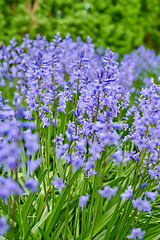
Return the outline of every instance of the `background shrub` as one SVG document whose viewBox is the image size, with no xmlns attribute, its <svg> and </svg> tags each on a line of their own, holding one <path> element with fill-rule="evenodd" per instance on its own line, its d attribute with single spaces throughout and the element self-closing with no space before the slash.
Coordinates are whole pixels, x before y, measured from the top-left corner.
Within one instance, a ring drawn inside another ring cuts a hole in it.
<svg viewBox="0 0 160 240">
<path fill-rule="evenodd" d="M 37 33 L 47 36 L 48 41 L 52 39 L 56 32 L 59 32 L 63 38 L 69 31 L 73 39 L 76 40 L 76 36 L 80 35 L 84 42 L 89 34 L 96 46 L 102 45 L 105 49 L 108 45 L 113 51 L 117 51 L 120 54 L 127 53 L 139 46 L 140 44 L 144 44 L 146 47 L 153 48 L 158 52 L 160 49 L 160 44 L 159 40 L 160 34 L 160 24 L 159 20 L 160 14 L 160 4 L 159 0 L 109 0 L 103 0 L 99 1 L 93 0 L 49 0 L 7 0 L 9 1 L 1 0 L 0 3 L 0 30 L 1 34 L 0 38 L 1 44 L 8 44 L 13 35 L 19 42 L 28 32 L 32 38 L 36 38 Z"/>
</svg>

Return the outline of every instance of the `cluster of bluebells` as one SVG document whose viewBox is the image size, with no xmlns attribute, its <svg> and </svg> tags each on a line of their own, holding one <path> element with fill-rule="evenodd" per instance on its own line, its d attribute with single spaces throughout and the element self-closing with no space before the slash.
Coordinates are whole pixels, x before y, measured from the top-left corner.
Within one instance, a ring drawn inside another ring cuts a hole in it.
<svg viewBox="0 0 160 240">
<path fill-rule="evenodd" d="M 149 191 L 143 193 L 142 196 L 138 197 L 137 199 L 133 199 L 133 190 L 131 184 L 125 191 L 125 192 L 121 194 L 122 200 L 129 199 L 133 200 L 132 201 L 132 204 L 134 208 L 135 208 L 137 212 L 142 212 L 140 211 L 147 212 L 151 215 L 151 202 L 154 202 L 156 198 L 157 194 L 158 196 L 158 191 L 153 192 L 149 192 Z M 126 237 L 129 239 L 134 239 L 138 238 L 139 239 L 143 239 L 143 235 L 145 234 L 145 231 L 142 231 L 141 228 L 133 228 L 131 234 Z M 147 186 L 146 182 L 145 182 L 141 184 L 140 188 L 143 189 Z M 148 201 L 146 198 L 146 196 L 149 199 Z"/>
<path fill-rule="evenodd" d="M 138 82 L 141 84 L 141 88 L 143 86 L 149 87 L 150 85 L 150 76 L 160 75 L 160 54 L 156 55 L 155 51 L 152 49 L 145 49 L 145 47 L 141 45 L 137 49 L 133 51 L 129 54 L 125 54 L 122 60 L 121 61 L 119 71 L 120 71 L 119 82 L 123 87 L 127 88 L 131 92 L 135 90 L 134 85 L 133 87 L 134 83 L 137 79 L 141 80 Z"/>
<path fill-rule="evenodd" d="M 7 102 L 2 96 L 0 91 L 0 153 L 1 151 L 0 158 L 0 166 L 3 171 L 3 176 L 0 176 L 0 198 L 6 203 L 8 202 L 8 198 L 12 195 L 17 196 L 24 193 L 25 190 L 22 188 L 18 181 L 18 176 L 17 176 L 19 169 L 27 167 L 26 178 L 24 183 L 27 188 L 32 192 L 37 190 L 38 181 L 35 180 L 31 177 L 34 170 L 39 166 L 41 161 L 40 159 L 34 160 L 32 158 L 36 153 L 39 150 L 38 137 L 37 133 L 32 133 L 32 128 L 35 128 L 35 122 L 21 121 L 25 116 L 25 112 L 24 108 L 20 106 L 16 99 L 17 95 L 16 94 L 13 102 L 14 108 L 10 107 Z M 5 217 L 1 217 L 2 232 L 8 229 L 5 221 Z M 21 159 L 21 155 L 24 150 L 28 159 L 24 164 Z M 15 176 L 12 173 L 12 177 L 9 173 L 14 172 Z"/>
<path fill-rule="evenodd" d="M 123 59 L 121 61 L 119 69 L 120 74 L 119 75 L 119 84 L 130 91 L 131 92 L 132 92 L 136 89 L 133 86 L 133 81 L 135 80 L 134 71 L 135 63 L 131 57 L 130 55 L 124 55 Z"/>
<path fill-rule="evenodd" d="M 154 79 L 151 79 L 151 85 L 149 88 L 145 88 L 141 90 L 140 95 L 136 102 L 136 106 L 131 107 L 127 112 L 126 120 L 130 117 L 133 117 L 132 123 L 131 130 L 126 139 L 130 139 L 134 143 L 137 148 L 137 152 L 132 153 L 132 157 L 134 158 L 137 163 L 139 163 L 142 154 L 146 151 L 146 154 L 144 158 L 142 163 L 143 167 L 146 167 L 151 179 L 155 179 L 155 180 L 159 181 L 160 177 L 160 86 L 154 83 Z"/>
<path fill-rule="evenodd" d="M 16 99 L 17 95 L 15 93 L 15 97 L 13 102 L 14 108 L 10 107 L 0 94 L 0 148 L 1 152 L 0 161 L 0 165 L 6 173 L 10 170 L 17 172 L 17 168 L 22 168 L 23 166 L 21 159 L 21 155 L 24 148 L 26 156 L 28 156 L 28 160 L 26 163 L 28 171 L 28 176 L 32 175 L 33 171 L 40 165 L 40 159 L 34 161 L 32 158 L 36 153 L 39 150 L 38 137 L 37 133 L 32 133 L 32 131 L 36 126 L 34 122 L 22 121 L 26 114 L 24 108 L 20 106 L 20 102 L 17 102 Z M 9 186 L 12 185 L 12 180 L 10 180 L 7 185 Z M 3 178 L 1 183 L 3 187 L 3 185 L 5 180 Z M 18 188 L 13 187 L 17 192 Z M 22 143 L 23 140 L 23 145 Z"/>
<path fill-rule="evenodd" d="M 17 91 L 19 91 L 21 97 L 24 98 L 27 103 L 27 115 L 28 119 L 33 119 L 33 112 L 36 111 L 40 119 L 42 119 L 43 127 L 47 127 L 54 122 L 51 114 L 55 109 L 51 108 L 51 105 L 55 104 L 57 98 L 58 103 L 57 111 L 65 112 L 67 101 L 73 99 L 77 83 L 77 79 L 81 79 L 85 83 L 93 80 L 96 73 L 96 69 L 102 62 L 95 53 L 94 46 L 90 37 L 88 37 L 85 44 L 78 36 L 77 42 L 73 42 L 73 41 L 68 33 L 63 41 L 58 32 L 52 42 L 48 42 L 44 36 L 43 38 L 38 34 L 36 40 L 30 40 L 27 34 L 20 47 L 14 39 L 11 40 L 10 45 L 6 46 L 4 45 L 0 50 L 0 72 L 1 86 L 9 85 L 9 87 L 13 87 L 16 84 Z M 62 86 L 63 91 L 57 90 Z M 88 60 L 89 57 L 89 65 L 87 64 Z M 87 58 L 84 55 L 86 52 Z"/>
<path fill-rule="evenodd" d="M 50 126 L 57 130 L 59 115 L 67 117 L 71 120 L 66 120 L 63 134 L 56 135 L 58 131 L 54 131 L 53 146 L 58 161 L 64 159 L 68 165 L 72 165 L 74 172 L 82 168 L 87 179 L 100 172 L 96 168 L 96 162 L 101 159 L 107 148 L 116 149 L 111 156 L 115 165 L 120 166 L 121 162 L 126 162 L 133 159 L 139 168 L 139 176 L 148 172 L 150 179 L 154 179 L 158 182 L 160 177 L 160 88 L 151 78 L 150 87 L 142 89 L 135 105 L 129 108 L 130 98 L 130 92 L 134 92 L 133 81 L 146 71 L 154 70 L 157 75 L 160 58 L 152 50 L 146 50 L 141 46 L 129 55 L 125 55 L 119 67 L 116 55 L 108 47 L 103 56 L 103 52 L 95 53 L 93 41 L 89 36 L 84 44 L 79 36 L 74 43 L 69 33 L 63 40 L 58 32 L 52 42 L 48 42 L 45 37 L 38 35 L 36 40 L 30 40 L 27 34 L 20 47 L 13 38 L 8 46 L 3 46 L 0 50 L 0 85 L 10 87 L 15 85 L 16 90 L 11 108 L 0 94 L 0 166 L 6 175 L 0 177 L 0 196 L 6 203 L 9 196 L 23 194 L 24 190 L 18 182 L 17 178 L 13 179 L 7 172 L 11 169 L 15 174 L 25 165 L 26 172 L 25 187 L 32 192 L 38 190 L 38 181 L 33 178 L 33 174 L 40 164 L 42 159 L 33 160 L 33 156 L 39 151 L 38 135 L 34 128 L 38 131 L 40 142 L 44 131 L 39 130 Z M 147 191 L 134 200 L 134 191 L 131 185 L 121 195 L 122 200 L 131 199 L 133 208 L 151 214 L 151 202 L 155 201 L 158 191 L 153 192 Z M 101 197 L 109 199 L 116 195 L 118 187 L 112 188 L 108 185 L 98 191 Z M 60 173 L 56 173 L 51 183 L 60 194 L 67 185 L 60 177 L 56 177 Z M 138 228 L 133 228 L 131 234 L 126 237 L 133 239 L 137 238 L 142 239 L 145 232 Z M 126 151 L 123 155 L 122 144 L 127 139 L 136 145 L 134 151 Z M 89 193 L 79 197 L 79 206 L 83 209 L 89 199 Z M 0 223 L 3 235 L 8 228 L 6 219 L 2 216 Z M 124 138 L 121 133 L 128 128 L 130 118 L 132 118 L 132 124 L 128 135 Z M 21 161 L 22 151 L 26 156 L 26 163 Z M 142 183 L 141 189 L 146 188 L 146 183 Z M 26 104 L 26 109 L 22 107 L 22 103 Z M 37 125 L 31 120 L 36 120 Z M 160 191 L 160 185 L 156 186 Z"/>
<path fill-rule="evenodd" d="M 71 84 L 75 92 L 75 95 L 79 94 L 79 98 L 77 100 L 77 107 L 69 113 L 73 112 L 75 121 L 69 122 L 67 131 L 66 132 L 66 136 L 68 140 L 68 144 L 58 135 L 53 141 L 55 142 L 57 158 L 59 159 L 63 158 L 66 159 L 67 164 L 72 163 L 74 171 L 83 166 L 85 174 L 89 177 L 96 173 L 96 169 L 94 169 L 96 160 L 101 158 L 101 155 L 107 145 L 119 145 L 121 137 L 118 133 L 119 130 L 127 126 L 120 122 L 114 122 L 114 118 L 118 117 L 121 111 L 129 106 L 129 93 L 120 86 L 118 84 L 118 63 L 114 59 L 114 53 L 108 49 L 103 59 L 104 65 L 97 68 L 94 79 L 88 78 L 87 82 L 85 76 L 90 68 L 90 60 L 87 55 L 85 59 L 85 53 L 81 51 L 80 59 L 74 67 L 73 72 L 69 81 L 71 81 L 75 69 L 78 69 L 79 73 Z M 119 149 L 113 156 L 115 163 L 116 161 L 118 166 L 122 160 L 122 151 Z M 72 153 L 68 152 L 69 147 L 74 140 L 75 144 L 72 147 Z M 75 85 L 75 90 L 73 87 Z"/>
</svg>

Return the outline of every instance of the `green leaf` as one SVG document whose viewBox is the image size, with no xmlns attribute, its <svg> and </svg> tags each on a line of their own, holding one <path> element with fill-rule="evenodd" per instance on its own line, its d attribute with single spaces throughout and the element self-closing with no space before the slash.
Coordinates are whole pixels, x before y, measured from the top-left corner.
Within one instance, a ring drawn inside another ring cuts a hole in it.
<svg viewBox="0 0 160 240">
<path fill-rule="evenodd" d="M 131 225 L 133 218 L 133 214 L 129 219 L 128 221 L 127 219 L 127 222 L 123 229 L 121 233 L 120 238 L 119 240 L 123 240 L 125 235 L 126 235 L 131 227 Z"/>
<path fill-rule="evenodd" d="M 30 209 L 32 206 L 32 205 L 37 193 L 35 191 L 34 193 L 30 193 L 30 194 L 25 204 L 23 205 L 22 210 L 22 216 L 23 222 L 25 222 L 27 217 L 29 214 Z M 43 179 L 44 179 L 47 172 L 47 169 L 45 169 L 41 175 L 39 179 L 39 185 L 41 185 Z"/>
<path fill-rule="evenodd" d="M 115 211 L 116 205 L 114 205 L 111 209 L 104 214 L 98 219 L 97 220 L 94 231 L 93 230 L 93 234 L 92 238 L 93 237 L 98 233 L 107 225 L 111 218 L 114 211 Z M 89 227 L 90 228 L 86 230 L 88 230 L 86 234 L 86 238 L 83 240 L 89 240 L 91 232 L 92 227 L 93 226 Z M 75 240 L 81 240 L 81 236 L 80 236 Z"/>
<path fill-rule="evenodd" d="M 159 224 L 158 225 L 152 228 L 146 229 L 146 233 L 145 236 L 146 240 L 150 240 L 149 239 L 153 234 L 158 233 L 159 234 L 160 227 Z"/>
<path fill-rule="evenodd" d="M 64 192 L 60 195 L 59 196 L 57 200 L 54 208 L 53 211 L 50 216 L 47 222 L 47 224 L 46 229 L 49 234 L 50 234 L 53 228 L 56 223 L 58 217 L 62 210 L 64 202 L 68 193 L 68 191 L 67 186 L 64 190 Z M 72 186 L 72 185 L 78 176 L 81 171 L 81 169 L 80 169 L 76 171 L 72 178 L 70 182 L 71 186 Z"/>
<path fill-rule="evenodd" d="M 3 199 L 0 199 L 0 209 L 3 209 L 3 212 L 6 214 L 8 214 L 8 205 L 7 204 L 3 204 L 5 203 L 1 200 Z"/>
<path fill-rule="evenodd" d="M 115 185 L 119 182 L 123 181 L 127 178 L 123 177 L 118 177 L 120 178 L 117 178 L 111 181 L 105 182 L 107 183 L 103 185 L 105 186 L 106 185 L 109 185 L 111 187 Z"/>
<path fill-rule="evenodd" d="M 42 210 L 44 202 L 44 194 L 40 193 L 38 199 L 36 207 L 36 213 L 35 214 L 36 218 L 34 224 L 36 224 L 40 218 L 40 217 Z"/>
<path fill-rule="evenodd" d="M 38 233 L 39 229 L 40 226 L 42 230 L 43 229 L 42 227 L 45 223 L 46 225 L 46 230 L 48 234 L 49 235 L 54 227 L 54 226 L 57 222 L 57 220 L 61 215 L 64 204 L 64 202 L 66 198 L 68 191 L 67 187 L 63 190 L 62 194 L 59 195 L 57 199 L 53 210 L 52 211 L 43 213 L 42 217 L 41 218 L 37 223 L 32 229 L 33 234 Z M 76 171 L 71 180 L 71 187 L 73 183 L 78 176 L 81 171 L 81 169 L 80 169 Z"/>
<path fill-rule="evenodd" d="M 106 232 L 104 240 L 105 239 L 106 240 L 110 240 L 110 236 L 111 232 L 112 229 L 115 221 L 116 216 L 118 212 L 119 207 L 121 202 L 121 198 L 119 198 L 119 200 L 114 211 L 111 219 Z"/>
<path fill-rule="evenodd" d="M 44 239 L 45 240 L 51 240 L 51 239 L 48 234 L 49 233 L 44 232 L 39 226 L 40 233 L 41 232 Z"/>
<path fill-rule="evenodd" d="M 0 235 L 0 240 L 5 240 L 5 237 L 1 236 Z"/>
</svg>

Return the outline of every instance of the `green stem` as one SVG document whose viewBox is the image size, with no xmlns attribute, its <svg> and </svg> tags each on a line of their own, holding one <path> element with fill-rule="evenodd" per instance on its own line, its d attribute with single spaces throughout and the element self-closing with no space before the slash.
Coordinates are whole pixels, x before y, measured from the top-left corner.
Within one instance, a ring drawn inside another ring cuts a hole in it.
<svg viewBox="0 0 160 240">
<path fill-rule="evenodd" d="M 100 203 L 101 197 L 99 193 L 96 207 L 95 214 L 93 220 L 93 222 L 90 236 L 89 240 L 92 240 L 92 238 L 96 222 L 100 206 Z M 103 163 L 98 166 L 101 166 L 102 164 L 102 173 L 100 187 L 101 189 L 103 185 L 104 171 L 105 167 L 105 163 L 106 151 L 108 149 L 105 149 L 105 152 L 102 153 L 102 159 Z"/>
<path fill-rule="evenodd" d="M 92 240 L 93 233 L 96 222 L 97 217 L 100 203 L 100 199 L 101 197 L 99 194 L 97 203 L 96 208 L 96 209 L 93 221 L 93 223 L 90 236 L 89 240 Z"/>
<path fill-rule="evenodd" d="M 86 211 L 86 206 L 84 206 L 84 208 L 82 212 L 82 216 L 81 227 L 81 240 L 83 240 L 85 237 L 85 228 L 86 230 L 85 225 Z M 87 191 L 88 179 L 87 179 L 85 174 L 84 173 L 83 186 L 82 195 L 84 195 Z"/>
<path fill-rule="evenodd" d="M 136 188 L 138 179 L 138 175 L 139 171 L 144 159 L 147 149 L 142 148 L 142 151 L 139 158 L 139 161 L 137 169 L 135 170 L 136 172 L 135 173 L 135 177 L 133 179 L 133 185 L 134 185 L 133 189 L 133 193 L 134 193 Z"/>
<path fill-rule="evenodd" d="M 64 236 L 64 240 L 67 240 L 67 229 L 68 225 L 69 213 L 69 208 L 70 198 L 71 188 L 70 184 L 72 172 L 71 157 L 70 155 L 70 166 L 68 180 L 68 185 L 67 183 L 68 189 L 68 196 L 67 201 L 66 214 L 65 229 Z"/>
<path fill-rule="evenodd" d="M 121 235 L 121 233 L 125 224 L 127 221 L 127 219 L 130 214 L 132 206 L 132 202 L 130 201 L 129 200 L 128 207 L 126 207 L 126 210 L 124 214 L 123 215 L 122 222 L 119 228 L 119 230 L 116 236 L 116 239 L 114 240 L 119 240 Z"/>
<path fill-rule="evenodd" d="M 40 97 L 38 94 L 37 100 L 38 104 L 37 109 L 37 126 L 39 137 L 40 151 L 39 149 L 40 156 L 42 159 L 42 169 L 44 168 L 44 164 L 43 159 L 44 161 L 43 157 L 42 144 L 41 134 L 40 119 L 40 114 L 39 107 L 40 101 Z M 45 179 L 43 179 L 43 184 L 45 195 L 47 194 L 46 190 Z M 48 211 L 50 210 L 48 201 L 47 200 L 47 205 Z M 40 79 L 38 79 L 38 88 L 39 90 L 40 80 Z"/>
<path fill-rule="evenodd" d="M 53 171 L 53 178 L 55 174 L 56 164 L 56 152 L 54 147 L 53 161 L 53 168 L 52 173 Z M 54 136 L 54 140 L 56 138 L 57 132 L 57 118 L 56 105 L 55 106 L 55 121 Z M 52 195 L 52 209 L 54 206 L 54 190 L 53 188 Z"/>
</svg>

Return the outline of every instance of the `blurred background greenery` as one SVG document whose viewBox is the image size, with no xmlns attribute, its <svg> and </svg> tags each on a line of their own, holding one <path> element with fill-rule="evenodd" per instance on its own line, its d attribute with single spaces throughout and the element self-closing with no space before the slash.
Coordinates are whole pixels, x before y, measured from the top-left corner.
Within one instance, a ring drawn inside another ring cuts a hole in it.
<svg viewBox="0 0 160 240">
<path fill-rule="evenodd" d="M 14 36 L 20 43 L 27 32 L 33 40 L 39 32 L 42 36 L 46 36 L 48 40 L 52 40 L 54 36 L 58 31 L 64 38 L 69 31 L 72 37 L 75 41 L 77 36 L 81 36 L 82 40 L 86 41 L 87 36 L 91 36 L 96 47 L 102 45 L 105 49 L 108 45 L 112 51 L 116 51 L 121 55 L 129 52 L 137 47 L 141 44 L 143 44 L 148 48 L 153 48 L 156 52 L 160 52 L 160 0 L 0 0 L 0 45 L 9 44 L 9 42 Z"/>
</svg>

